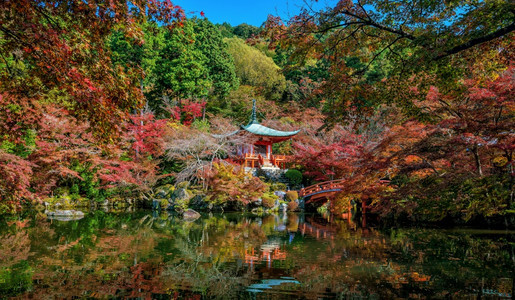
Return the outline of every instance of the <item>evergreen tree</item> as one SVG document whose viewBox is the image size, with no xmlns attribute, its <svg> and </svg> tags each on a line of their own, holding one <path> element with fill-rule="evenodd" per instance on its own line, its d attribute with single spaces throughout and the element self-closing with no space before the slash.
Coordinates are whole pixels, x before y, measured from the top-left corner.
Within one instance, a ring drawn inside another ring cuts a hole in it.
<svg viewBox="0 0 515 300">
<path fill-rule="evenodd" d="M 155 71 L 156 73 L 156 86 L 153 94 L 158 97 L 153 97 L 151 106 L 155 107 L 160 105 L 159 97 L 184 98 L 193 97 L 198 98 L 207 96 L 212 85 L 209 79 L 208 59 L 201 50 L 197 48 L 196 37 L 193 22 L 183 22 L 183 27 L 176 27 L 165 33 L 165 37 L 164 46 L 161 51 Z"/>
<path fill-rule="evenodd" d="M 238 86 L 238 80 L 235 73 L 235 68 L 233 59 L 227 50 L 227 45 L 224 41 L 220 30 L 212 23 L 206 19 L 192 19 L 194 30 L 196 33 L 195 48 L 201 51 L 203 55 L 207 58 L 207 62 L 206 66 L 208 70 L 209 76 L 212 86 L 212 94 L 223 97 L 227 95 L 230 91 Z"/>
</svg>

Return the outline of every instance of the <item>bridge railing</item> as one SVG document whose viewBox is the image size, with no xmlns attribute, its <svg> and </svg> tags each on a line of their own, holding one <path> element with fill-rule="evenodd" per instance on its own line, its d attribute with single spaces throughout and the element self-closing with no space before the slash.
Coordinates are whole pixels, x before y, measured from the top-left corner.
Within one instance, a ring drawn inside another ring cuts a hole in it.
<svg viewBox="0 0 515 300">
<path fill-rule="evenodd" d="M 345 181 L 347 180 L 342 179 L 340 180 L 336 180 L 323 182 L 304 188 L 300 190 L 299 195 L 301 197 L 307 196 L 313 194 L 327 190 L 331 190 L 340 189 L 344 187 L 345 185 Z M 390 180 L 382 179 L 378 181 L 380 184 L 384 184 L 386 185 L 390 183 Z"/>
<path fill-rule="evenodd" d="M 319 192 L 326 190 L 338 189 L 343 187 L 345 182 L 345 180 L 332 180 L 334 181 L 329 181 L 323 182 L 304 188 L 300 190 L 299 195 L 301 197 L 302 197 Z"/>
</svg>

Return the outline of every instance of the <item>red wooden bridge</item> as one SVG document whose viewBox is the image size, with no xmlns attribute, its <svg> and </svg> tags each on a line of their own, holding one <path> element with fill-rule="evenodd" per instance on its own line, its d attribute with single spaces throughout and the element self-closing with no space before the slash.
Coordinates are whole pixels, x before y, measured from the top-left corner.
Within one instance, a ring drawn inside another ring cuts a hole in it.
<svg viewBox="0 0 515 300">
<path fill-rule="evenodd" d="M 330 197 L 344 188 L 345 180 L 335 180 L 323 182 L 301 189 L 299 193 L 299 197 L 306 199 L 306 203 L 315 202 L 326 199 Z"/>
<path fill-rule="evenodd" d="M 323 182 L 301 189 L 299 193 L 299 197 L 303 199 L 305 204 L 314 204 L 315 206 L 322 205 L 327 201 L 335 194 L 343 190 L 346 180 L 342 179 L 340 180 L 336 180 Z M 350 220 L 351 216 L 351 204 L 349 203 L 349 208 L 347 212 L 342 214 L 341 218 Z M 364 216 L 367 209 L 367 202 L 363 199 L 361 202 L 361 209 Z M 387 184 L 391 181 L 387 180 L 378 180 L 382 184 Z M 365 227 L 366 222 L 364 217 L 363 220 L 363 227 Z"/>
<path fill-rule="evenodd" d="M 315 202 L 327 199 L 332 196 L 336 193 L 342 191 L 345 186 L 346 180 L 342 179 L 336 180 L 323 182 L 301 189 L 299 193 L 299 197 L 304 198 L 306 203 Z M 387 184 L 391 181 L 382 179 L 378 181 L 382 184 Z"/>
</svg>

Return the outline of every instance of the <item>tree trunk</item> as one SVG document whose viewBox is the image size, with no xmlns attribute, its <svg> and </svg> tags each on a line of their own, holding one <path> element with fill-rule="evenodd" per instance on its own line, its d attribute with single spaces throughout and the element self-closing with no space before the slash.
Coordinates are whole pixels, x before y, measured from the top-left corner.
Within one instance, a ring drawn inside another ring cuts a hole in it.
<svg viewBox="0 0 515 300">
<path fill-rule="evenodd" d="M 483 176 L 482 168 L 479 153 L 479 149 L 477 145 L 475 145 L 472 150 L 475 160 L 477 169 L 479 176 Z"/>
</svg>

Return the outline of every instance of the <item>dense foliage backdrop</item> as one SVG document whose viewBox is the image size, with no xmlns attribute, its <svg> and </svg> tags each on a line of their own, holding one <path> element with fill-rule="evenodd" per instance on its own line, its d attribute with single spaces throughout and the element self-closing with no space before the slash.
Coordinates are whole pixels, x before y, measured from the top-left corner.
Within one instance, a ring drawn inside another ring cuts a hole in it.
<svg viewBox="0 0 515 300">
<path fill-rule="evenodd" d="M 514 180 L 513 155 L 515 140 L 514 49 L 515 5 L 508 1 L 342 1 L 319 12 L 307 8 L 287 21 L 271 15 L 263 26 L 213 24 L 202 15 L 186 18 L 182 9 L 168 1 L 21 1 L 0 2 L 0 212 L 15 211 L 24 203 L 35 203 L 58 197 L 69 197 L 73 200 L 115 201 L 150 193 L 157 186 L 186 180 L 197 186 L 214 202 L 249 202 L 265 197 L 272 189 L 216 161 L 228 158 L 239 140 L 218 140 L 215 135 L 229 132 L 248 120 L 251 99 L 257 99 L 258 117 L 265 125 L 284 130 L 303 129 L 294 140 L 274 146 L 274 151 L 291 156 L 290 167 L 303 172 L 303 186 L 326 180 L 346 179 L 346 189 L 331 202 L 331 211 L 341 213 L 351 200 L 371 202 L 379 214 L 416 220 L 475 219 L 513 215 Z M 381 179 L 391 180 L 389 185 L 379 183 Z"/>
</svg>

